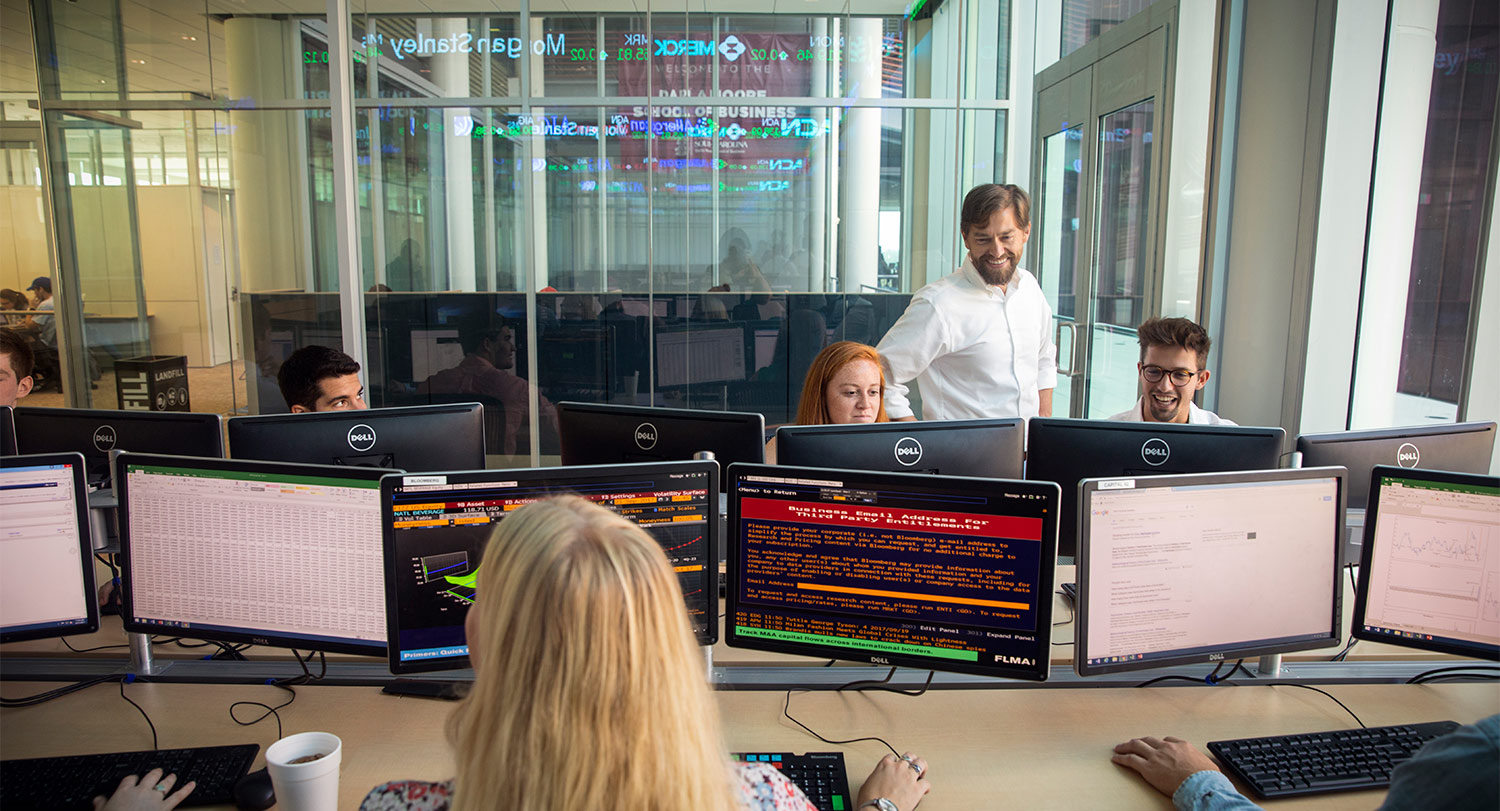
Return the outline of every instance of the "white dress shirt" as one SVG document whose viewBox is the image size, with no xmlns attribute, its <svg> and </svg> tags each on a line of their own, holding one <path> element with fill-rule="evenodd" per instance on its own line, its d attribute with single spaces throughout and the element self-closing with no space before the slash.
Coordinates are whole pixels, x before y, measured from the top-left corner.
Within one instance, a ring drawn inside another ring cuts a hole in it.
<svg viewBox="0 0 1500 811">
<path fill-rule="evenodd" d="M 1193 402 L 1189 401 L 1189 413 L 1188 424 L 1199 425 L 1226 425 L 1233 426 L 1237 424 L 1227 419 L 1222 418 L 1213 412 L 1197 407 Z M 1109 417 L 1108 420 L 1117 421 L 1146 422 L 1143 416 L 1144 398 L 1140 398 L 1133 408 Z"/>
<path fill-rule="evenodd" d="M 967 255 L 963 266 L 954 273 L 920 289 L 896 324 L 891 327 L 879 344 L 887 378 L 885 405 L 891 419 L 914 416 L 906 385 L 915 378 L 920 386 L 924 420 L 1033 417 L 1039 412 L 1039 391 L 1056 386 L 1056 348 L 1052 338 L 1052 312 L 1034 275 L 1019 267 L 1005 290 L 984 283 Z"/>
</svg>

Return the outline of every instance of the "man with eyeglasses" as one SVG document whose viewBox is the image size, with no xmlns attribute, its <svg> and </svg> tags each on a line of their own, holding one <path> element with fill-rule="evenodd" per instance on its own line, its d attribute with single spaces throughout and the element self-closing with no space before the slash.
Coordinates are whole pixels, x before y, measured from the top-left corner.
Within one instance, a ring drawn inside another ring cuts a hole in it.
<svg viewBox="0 0 1500 811">
<path fill-rule="evenodd" d="M 1115 421 L 1158 422 L 1204 425 L 1232 425 L 1236 424 L 1192 403 L 1194 394 L 1206 384 L 1211 374 L 1205 367 L 1211 340 L 1202 327 L 1187 318 L 1150 318 L 1137 329 L 1142 359 L 1137 363 L 1143 391 L 1142 396 L 1132 408 L 1108 418 Z"/>
</svg>

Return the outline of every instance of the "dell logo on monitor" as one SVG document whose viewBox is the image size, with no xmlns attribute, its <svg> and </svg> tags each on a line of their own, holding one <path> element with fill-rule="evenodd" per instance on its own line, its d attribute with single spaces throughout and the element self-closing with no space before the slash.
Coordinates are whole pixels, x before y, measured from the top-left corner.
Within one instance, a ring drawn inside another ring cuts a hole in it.
<svg viewBox="0 0 1500 811">
<path fill-rule="evenodd" d="M 914 437 L 906 436 L 899 439 L 894 446 L 895 459 L 903 466 L 911 466 L 917 464 L 921 459 L 923 452 L 922 446 Z"/>
<path fill-rule="evenodd" d="M 1148 464 L 1155 466 L 1159 466 L 1168 460 L 1170 453 L 1169 447 L 1165 441 L 1159 438 L 1154 437 L 1147 440 L 1141 448 L 1141 454 L 1144 461 Z"/>
<path fill-rule="evenodd" d="M 106 425 L 101 425 L 95 431 L 93 437 L 93 441 L 96 448 L 106 453 L 115 447 L 117 440 L 117 435 L 115 430 L 112 426 Z"/>
<path fill-rule="evenodd" d="M 357 424 L 350 429 L 347 436 L 348 443 L 353 450 L 361 452 L 367 451 L 374 447 L 377 439 L 377 435 L 373 428 L 366 424 Z"/>
<path fill-rule="evenodd" d="M 634 430 L 634 438 L 637 445 L 644 450 L 649 450 L 653 448 L 657 442 L 657 430 L 653 424 L 649 423 L 642 423 Z"/>
<path fill-rule="evenodd" d="M 1418 448 L 1414 445 L 1410 443 L 1404 443 L 1397 450 L 1396 458 L 1398 465 L 1408 468 L 1413 468 L 1418 466 L 1420 461 L 1420 454 Z"/>
</svg>

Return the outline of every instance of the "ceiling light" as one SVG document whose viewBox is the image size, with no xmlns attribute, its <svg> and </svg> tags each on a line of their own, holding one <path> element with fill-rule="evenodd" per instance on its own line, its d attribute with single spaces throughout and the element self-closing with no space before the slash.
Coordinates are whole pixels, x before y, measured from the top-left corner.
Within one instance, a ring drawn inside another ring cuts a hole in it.
<svg viewBox="0 0 1500 811">
<path fill-rule="evenodd" d="M 184 41 L 196 41 L 198 37 L 194 36 L 184 35 L 179 38 Z"/>
</svg>

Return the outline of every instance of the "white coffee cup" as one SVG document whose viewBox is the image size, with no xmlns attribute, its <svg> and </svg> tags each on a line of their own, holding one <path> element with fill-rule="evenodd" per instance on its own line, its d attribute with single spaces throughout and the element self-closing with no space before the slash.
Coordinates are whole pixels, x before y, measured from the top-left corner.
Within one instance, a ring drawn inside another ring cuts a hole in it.
<svg viewBox="0 0 1500 811">
<path fill-rule="evenodd" d="M 284 737 L 266 749 L 266 762 L 277 801 L 277 808 L 286 811 L 336 811 L 338 804 L 338 780 L 342 749 L 340 737 L 326 732 L 305 732 Z"/>
</svg>

